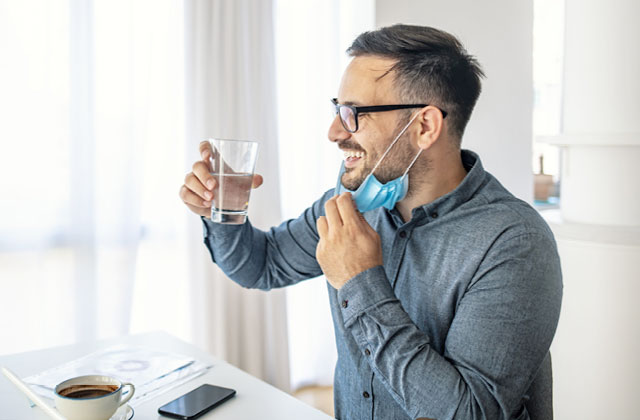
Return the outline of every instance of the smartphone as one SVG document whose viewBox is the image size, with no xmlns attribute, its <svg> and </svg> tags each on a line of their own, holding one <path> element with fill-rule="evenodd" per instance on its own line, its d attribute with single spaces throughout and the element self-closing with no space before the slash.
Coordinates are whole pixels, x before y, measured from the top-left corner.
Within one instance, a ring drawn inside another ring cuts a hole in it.
<svg viewBox="0 0 640 420">
<path fill-rule="evenodd" d="M 236 394 L 236 390 L 205 384 L 197 388 L 170 402 L 164 405 L 158 409 L 158 413 L 164 416 L 180 419 L 189 420 L 199 417 L 232 397 Z"/>
</svg>

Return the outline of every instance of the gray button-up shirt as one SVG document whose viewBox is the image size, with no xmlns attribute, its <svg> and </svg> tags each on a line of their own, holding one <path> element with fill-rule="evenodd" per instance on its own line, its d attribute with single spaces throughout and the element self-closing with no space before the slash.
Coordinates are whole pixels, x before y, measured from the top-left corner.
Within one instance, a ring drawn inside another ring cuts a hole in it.
<svg viewBox="0 0 640 420">
<path fill-rule="evenodd" d="M 335 370 L 335 411 L 338 419 L 413 419 L 424 417 L 435 419 L 552 419 L 550 345 L 558 322 L 562 291 L 560 263 L 553 235 L 547 225 L 534 209 L 508 192 L 494 177 L 484 170 L 477 154 L 464 150 L 461 157 L 468 175 L 454 191 L 413 210 L 411 220 L 405 224 L 398 212 L 381 208 L 365 213 L 364 217 L 381 237 L 384 264 L 365 271 L 352 278 L 339 291 L 328 285 L 339 358 Z M 244 287 L 268 289 L 290 285 L 323 274 L 314 254 L 319 240 L 315 220 L 324 213 L 324 203 L 334 194 L 331 189 L 296 219 L 287 221 L 267 232 L 252 227 L 250 223 L 238 226 L 215 224 L 204 218 L 205 242 L 214 260 L 229 277 Z"/>
</svg>

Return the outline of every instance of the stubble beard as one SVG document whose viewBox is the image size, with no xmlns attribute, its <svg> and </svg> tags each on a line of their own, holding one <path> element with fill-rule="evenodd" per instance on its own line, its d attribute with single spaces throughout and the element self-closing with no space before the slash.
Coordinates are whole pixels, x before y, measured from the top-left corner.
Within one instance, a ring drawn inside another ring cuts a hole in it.
<svg viewBox="0 0 640 420">
<path fill-rule="evenodd" d="M 412 150 L 407 131 L 402 135 L 384 158 L 376 170 L 374 174 L 377 180 L 384 184 L 403 175 L 408 166 L 412 161 L 418 151 Z M 380 155 L 370 156 L 367 152 L 366 161 L 361 168 L 346 168 L 341 180 L 342 185 L 349 190 L 354 191 L 360 186 L 371 172 L 384 152 L 384 149 Z M 386 147 L 388 147 L 395 136 L 408 123 L 408 119 L 398 123 L 393 135 Z M 356 178 L 351 178 L 351 173 L 357 170 L 360 172 Z"/>
</svg>

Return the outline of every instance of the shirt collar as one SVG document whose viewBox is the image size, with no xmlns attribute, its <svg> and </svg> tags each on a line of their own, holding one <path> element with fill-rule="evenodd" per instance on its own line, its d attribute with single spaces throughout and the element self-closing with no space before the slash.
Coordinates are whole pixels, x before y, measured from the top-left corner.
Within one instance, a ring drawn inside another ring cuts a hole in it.
<svg viewBox="0 0 640 420">
<path fill-rule="evenodd" d="M 461 183 L 452 191 L 427 204 L 414 208 L 412 212 L 412 220 L 419 220 L 426 216 L 429 219 L 435 219 L 446 215 L 471 199 L 471 198 L 483 184 L 485 180 L 486 174 L 481 161 L 478 155 L 470 150 L 462 149 L 461 154 L 462 162 L 467 174 Z M 392 217 L 398 221 L 403 221 L 395 207 L 392 212 Z"/>
</svg>

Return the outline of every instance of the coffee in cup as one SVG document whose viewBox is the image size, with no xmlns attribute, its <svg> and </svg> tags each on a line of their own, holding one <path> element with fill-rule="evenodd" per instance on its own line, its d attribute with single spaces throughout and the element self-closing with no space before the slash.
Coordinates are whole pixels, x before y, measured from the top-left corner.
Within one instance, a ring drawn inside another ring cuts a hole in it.
<svg viewBox="0 0 640 420">
<path fill-rule="evenodd" d="M 80 384 L 78 385 L 72 385 L 59 391 L 59 394 L 64 397 L 81 399 L 90 398 L 94 398 L 103 396 L 117 391 L 118 387 L 114 385 Z"/>
<path fill-rule="evenodd" d="M 112 417 L 119 407 L 128 402 L 136 391 L 132 383 L 124 383 L 112 377 L 100 375 L 86 375 L 66 380 L 55 387 L 54 397 L 57 409 L 67 420 L 107 420 Z M 125 387 L 129 388 L 128 394 L 122 398 L 122 392 Z"/>
</svg>

